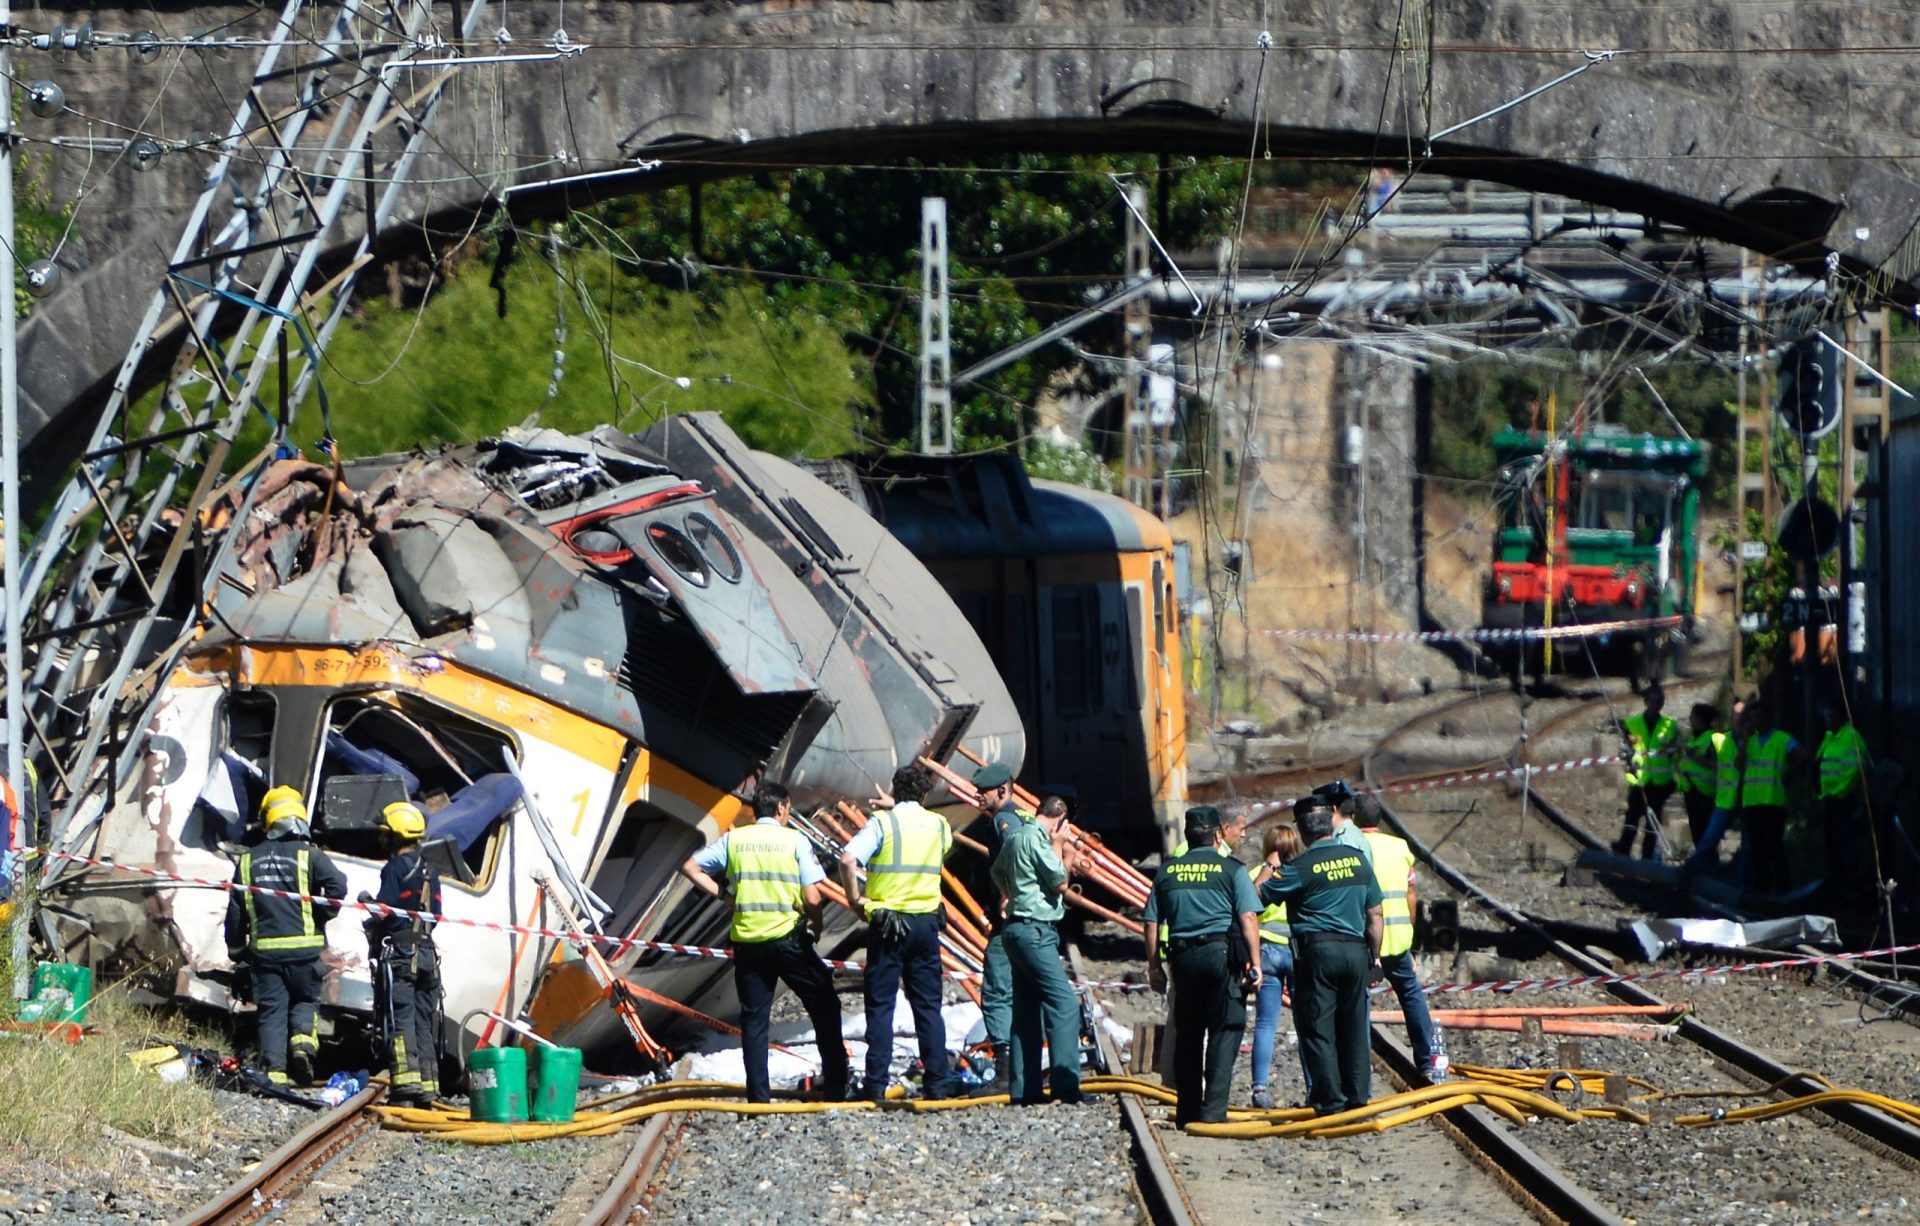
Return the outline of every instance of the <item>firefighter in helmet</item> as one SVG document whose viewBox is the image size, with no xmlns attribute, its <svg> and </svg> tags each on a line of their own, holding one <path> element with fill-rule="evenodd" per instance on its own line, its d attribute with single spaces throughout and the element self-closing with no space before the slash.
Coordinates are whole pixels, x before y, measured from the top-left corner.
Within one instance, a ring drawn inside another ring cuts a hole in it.
<svg viewBox="0 0 1920 1226">
<path fill-rule="evenodd" d="M 427 1103 L 439 1093 L 440 986 L 437 953 L 433 943 L 433 919 L 441 914 L 441 884 L 438 872 L 421 854 L 421 843 L 426 833 L 426 817 L 416 805 L 400 800 L 383 809 L 382 823 L 391 854 L 382 872 L 376 901 L 403 913 L 377 913 L 368 919 L 365 926 L 375 971 L 376 1016 L 380 1019 L 391 1070 L 392 1100 L 402 1103 Z"/>
<path fill-rule="evenodd" d="M 308 813 L 300 793 L 289 786 L 275 786 L 264 796 L 260 812 L 266 840 L 240 855 L 224 921 L 228 951 L 258 1007 L 258 1046 L 270 1080 L 277 1085 L 312 1084 L 318 1051 L 316 1003 L 324 973 L 325 925 L 338 914 L 346 886 L 345 878 L 325 853 L 311 842 Z"/>
</svg>

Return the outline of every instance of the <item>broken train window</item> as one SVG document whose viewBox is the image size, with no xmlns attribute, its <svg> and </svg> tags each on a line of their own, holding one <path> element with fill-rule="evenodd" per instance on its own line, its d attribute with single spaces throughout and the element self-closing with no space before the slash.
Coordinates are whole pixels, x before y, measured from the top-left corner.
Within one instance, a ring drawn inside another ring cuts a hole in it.
<svg viewBox="0 0 1920 1226">
<path fill-rule="evenodd" d="M 380 692 L 339 698 L 329 706 L 318 772 L 312 827 L 316 843 L 331 851 L 376 860 L 384 858 L 381 842 L 382 812 L 393 801 L 410 800 L 427 815 L 428 831 L 422 850 L 450 885 L 486 889 L 511 810 L 521 797 L 520 783 L 505 767 L 501 752 L 514 749 L 511 740 L 495 729 L 403 692 Z"/>
<path fill-rule="evenodd" d="M 180 840 L 186 845 L 212 850 L 223 842 L 244 842 L 268 786 L 273 732 L 278 707 L 273 695 L 259 689 L 228 692 L 221 700 L 221 715 L 215 726 L 225 733 Z"/>
</svg>

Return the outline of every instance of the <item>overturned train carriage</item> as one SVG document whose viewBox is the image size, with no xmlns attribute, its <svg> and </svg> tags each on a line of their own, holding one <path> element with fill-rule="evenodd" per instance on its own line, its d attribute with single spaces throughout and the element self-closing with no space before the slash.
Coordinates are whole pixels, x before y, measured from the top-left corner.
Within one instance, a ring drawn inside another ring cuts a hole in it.
<svg viewBox="0 0 1920 1226">
<path fill-rule="evenodd" d="M 92 858 L 57 881 L 55 910 L 70 956 L 170 970 L 178 995 L 226 1005 L 222 890 L 143 879 L 115 866 L 150 866 L 192 878 L 226 879 L 264 788 L 286 782 L 306 792 L 315 837 L 348 876 L 348 897 L 377 888 L 379 811 L 405 797 L 429 812 L 427 852 L 443 870 L 447 916 L 536 928 L 565 926 L 562 906 L 586 905 L 607 934 L 691 944 L 722 944 L 727 915 L 677 876 L 679 863 L 743 814 L 741 795 L 762 779 L 785 782 L 801 805 L 870 796 L 898 764 L 923 753 L 944 761 L 966 737 L 1018 763 L 1025 743 L 1018 713 L 982 644 L 954 604 L 882 525 L 802 469 L 749 449 L 715 416 L 675 416 L 640 438 L 605 430 L 581 438 L 534 430 L 470 447 L 355 463 L 342 470 L 289 461 L 274 467 L 199 641 L 163 688 L 143 769 L 101 813 L 83 814 L 74 851 Z M 497 1015 L 530 1014 L 544 1034 L 612 1056 L 628 1041 L 576 951 L 545 937 L 447 923 L 439 932 L 448 1019 L 484 1042 Z M 732 1013 L 732 980 L 724 962 L 629 950 L 611 955 L 615 971 L 644 990 L 712 1015 Z M 362 913 L 349 908 L 329 926 L 325 1000 L 337 1015 L 372 1008 Z M 642 1003 L 647 1022 L 664 1040 L 688 1019 L 668 1006 Z M 830 911 L 829 943 L 848 934 L 850 918 Z"/>
</svg>

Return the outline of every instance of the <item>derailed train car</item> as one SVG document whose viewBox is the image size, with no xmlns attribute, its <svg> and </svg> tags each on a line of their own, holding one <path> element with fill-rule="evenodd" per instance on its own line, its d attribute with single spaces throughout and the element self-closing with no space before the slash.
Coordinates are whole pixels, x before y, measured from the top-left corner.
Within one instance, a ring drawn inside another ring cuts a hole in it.
<svg viewBox="0 0 1920 1226">
<path fill-rule="evenodd" d="M 785 782 L 802 805 L 871 795 L 898 764 L 922 753 L 945 761 L 965 738 L 1017 763 L 1025 749 L 1019 714 L 980 642 L 954 604 L 884 527 L 799 467 L 749 449 L 715 416 L 674 416 L 644 435 L 522 432 L 473 446 L 329 467 L 290 461 L 274 466 L 197 642 L 164 686 L 143 768 L 101 811 L 80 814 L 65 850 L 85 858 L 55 878 L 49 916 L 68 955 L 130 970 L 159 967 L 179 997 L 228 1006 L 223 890 L 127 873 L 135 865 L 195 879 L 225 879 L 265 787 L 288 783 L 307 795 L 315 838 L 344 870 L 350 898 L 378 883 L 377 816 L 386 802 L 410 797 L 429 813 L 428 854 L 443 868 L 448 916 L 530 929 L 564 927 L 563 906 L 584 909 L 607 935 L 692 944 L 722 944 L 727 914 L 676 875 L 680 861 L 742 815 L 741 795 L 762 779 Z M 483 1042 L 496 1015 L 530 1014 L 545 1034 L 612 1055 L 625 1039 L 575 950 L 543 935 L 447 924 L 439 932 L 448 1017 Z M 654 994 L 710 1014 L 734 1009 L 725 962 L 629 950 L 609 953 L 615 972 Z M 372 1005 L 361 913 L 349 908 L 328 927 L 327 1014 L 364 1016 Z M 687 1022 L 681 1013 L 642 1001 L 642 1014 L 663 1038 Z"/>
</svg>

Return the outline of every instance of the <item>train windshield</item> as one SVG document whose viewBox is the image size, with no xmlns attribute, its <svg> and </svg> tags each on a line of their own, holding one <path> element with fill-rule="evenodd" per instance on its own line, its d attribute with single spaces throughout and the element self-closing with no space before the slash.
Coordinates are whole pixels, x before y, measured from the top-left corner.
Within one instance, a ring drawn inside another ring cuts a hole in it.
<svg viewBox="0 0 1920 1226">
<path fill-rule="evenodd" d="M 1578 502 L 1571 527 L 1630 534 L 1636 545 L 1656 546 L 1670 527 L 1675 499 L 1675 484 L 1671 478 L 1656 474 L 1607 470 L 1591 470 L 1581 475 Z"/>
</svg>

